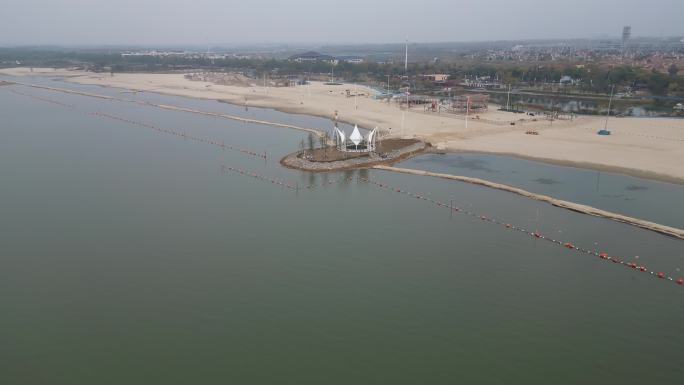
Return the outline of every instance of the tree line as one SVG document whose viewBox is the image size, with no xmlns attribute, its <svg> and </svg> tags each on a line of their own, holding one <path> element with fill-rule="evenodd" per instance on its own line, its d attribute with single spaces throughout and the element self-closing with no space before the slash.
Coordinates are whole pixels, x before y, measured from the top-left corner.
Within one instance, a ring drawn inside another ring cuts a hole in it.
<svg viewBox="0 0 684 385">
<path fill-rule="evenodd" d="M 429 61 L 409 64 L 407 72 L 404 71 L 404 63 L 379 63 L 370 61 L 356 64 L 341 61 L 334 66 L 335 77 L 350 81 L 385 84 L 389 75 L 392 88 L 400 87 L 404 75 L 419 81 L 421 75 L 436 73 L 448 74 L 456 83 L 466 77 L 487 76 L 502 83 L 520 86 L 535 86 L 559 82 L 564 75 L 580 81 L 574 88 L 583 92 L 608 93 L 613 85 L 619 90 L 628 88 L 646 90 L 655 95 L 684 96 L 684 76 L 678 75 L 679 68 L 673 65 L 664 73 L 625 65 L 611 66 L 593 64 L 581 65 L 570 63 L 532 62 L 528 63 L 504 62 L 493 64 L 470 60 L 453 60 L 448 61 Z M 79 66 L 93 71 L 130 72 L 158 72 L 183 70 L 248 71 L 256 76 L 282 76 L 295 75 L 303 77 L 314 75 L 327 76 L 332 72 L 332 65 L 327 62 L 298 62 L 277 58 L 260 59 L 232 58 L 218 59 L 184 56 L 122 56 L 120 52 L 110 52 L 106 50 L 75 50 L 0 48 L 0 65 L 5 67 L 14 66 L 19 62 L 24 66 L 57 67 Z M 423 81 L 422 87 L 444 87 Z"/>
</svg>

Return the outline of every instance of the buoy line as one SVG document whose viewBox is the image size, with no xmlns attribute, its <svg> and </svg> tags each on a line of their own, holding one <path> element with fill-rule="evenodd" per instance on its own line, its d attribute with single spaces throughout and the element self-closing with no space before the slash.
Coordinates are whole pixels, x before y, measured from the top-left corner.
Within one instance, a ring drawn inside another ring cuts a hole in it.
<svg viewBox="0 0 684 385">
<path fill-rule="evenodd" d="M 525 234 L 534 238 L 544 240 L 582 254 L 595 256 L 601 259 L 642 272 L 647 273 L 655 278 L 673 282 L 679 285 L 684 285 L 684 279 L 671 277 L 662 272 L 653 271 L 635 262 L 627 262 L 618 256 L 611 256 L 605 252 L 581 248 L 570 242 L 565 242 L 545 236 L 536 231 L 532 232 L 524 228 L 500 221 L 494 218 L 472 212 L 428 197 L 422 194 L 418 194 L 396 187 L 365 178 L 359 178 L 358 180 L 392 192 L 401 194 L 431 203 L 441 208 L 449 209 L 451 213 L 460 213 Z M 558 202 L 553 198 L 527 192 L 523 190 L 475 178 L 461 177 L 445 174 L 434 173 L 418 170 L 406 169 L 384 166 L 377 166 L 373 168 L 402 172 L 417 175 L 428 175 L 464 181 L 501 189 L 503 188 L 488 185 L 505 186 L 504 190 L 519 193 L 515 190 L 523 191 L 525 196 L 533 195 L 543 197 Z M 158 128 L 154 126 L 103 113 L 85 112 L 89 115 L 122 121 L 193 140 L 239 151 L 249 155 L 263 157 L 258 153 L 223 145 L 211 140 L 187 135 L 176 131 Z M 291 190 L 299 191 L 299 185 L 293 183 L 269 177 L 237 168 L 222 165 L 222 169 L 259 180 Z M 14 90 L 9 91 L 36 99 L 69 108 L 77 109 L 74 105 L 64 103 L 24 93 Z M 353 181 L 352 177 L 347 177 L 325 182 L 321 184 L 311 184 L 304 188 L 311 190 L 332 184 Z M 567 207 L 576 211 L 584 212 L 575 208 Z M 35 86 L 39 88 L 51 89 L 52 88 Z M 656 231 L 652 228 L 636 225 Z M 580 206 L 570 202 L 565 203 Z M 672 235 L 666 232 L 662 233 Z"/>
<path fill-rule="evenodd" d="M 334 184 L 347 183 L 353 181 L 354 177 L 346 177 L 330 180 L 322 183 L 305 185 L 301 186 L 296 182 L 290 182 L 251 171 L 222 164 L 220 169 L 223 171 L 230 171 L 237 174 L 250 177 L 261 181 L 268 182 L 271 184 L 284 187 L 288 189 L 297 191 L 302 190 L 308 190 L 310 191 L 326 187 Z"/>
<path fill-rule="evenodd" d="M 647 268 L 634 262 L 627 262 L 623 258 L 616 256 L 611 256 L 606 252 L 587 249 L 579 247 L 572 242 L 557 240 L 553 238 L 543 235 L 537 231 L 531 231 L 519 226 L 498 220 L 492 217 L 476 213 L 460 207 L 447 203 L 433 199 L 424 194 L 417 194 L 404 189 L 368 179 L 361 179 L 361 180 L 379 188 L 420 200 L 428 202 L 440 208 L 447 209 L 454 213 L 464 214 L 471 217 L 503 227 L 509 230 L 517 231 L 537 239 L 540 239 L 577 252 L 581 254 L 594 256 L 606 261 L 642 272 L 647 273 L 652 277 L 676 283 L 678 285 L 684 285 L 684 278 L 675 278 L 668 276 L 663 272 L 652 271 Z"/>
<path fill-rule="evenodd" d="M 11 92 L 41 101 L 73 109 L 86 115 L 90 116 L 118 121 L 150 129 L 158 132 L 167 134 L 200 143 L 212 145 L 218 147 L 223 150 L 229 150 L 266 160 L 267 156 L 266 152 L 260 153 L 249 149 L 233 146 L 217 140 L 190 135 L 184 132 L 165 128 L 158 127 L 154 125 L 141 122 L 101 112 L 93 112 L 81 111 L 74 105 L 61 102 L 21 92 L 12 89 Z"/>
<path fill-rule="evenodd" d="M 298 126 L 296 125 L 242 117 L 234 115 L 210 112 L 172 105 L 162 104 L 145 101 L 121 98 L 78 91 L 61 88 L 43 86 L 32 84 L 13 81 L 8 83 L 23 86 L 51 91 L 90 97 L 95 98 L 112 101 L 116 101 L 154 107 L 162 109 L 184 112 L 233 120 L 247 123 L 251 123 L 298 130 L 311 133 L 321 137 L 325 136 L 325 131 L 323 130 Z"/>
<path fill-rule="evenodd" d="M 638 227 L 676 238 L 684 239 L 684 229 L 677 228 L 643 220 L 581 204 L 558 199 L 548 196 L 531 192 L 515 187 L 478 178 L 469 177 L 405 168 L 390 166 L 379 165 L 372 168 L 383 170 L 414 175 L 427 176 L 459 181 L 483 186 L 513 193 L 532 199 L 549 203 L 554 206 L 585 214 L 604 218 Z"/>
<path fill-rule="evenodd" d="M 258 180 L 269 183 L 273 185 L 280 186 L 287 189 L 296 191 L 300 189 L 297 184 L 289 182 L 276 178 L 270 177 L 246 170 L 222 164 L 221 169 L 223 171 L 227 171 Z"/>
<path fill-rule="evenodd" d="M 153 130 L 201 143 L 212 145 L 222 149 L 226 149 L 266 160 L 267 156 L 266 153 L 258 153 L 252 150 L 232 146 L 226 144 L 222 141 L 220 142 L 216 140 L 194 136 L 179 131 L 156 127 L 156 126 L 127 119 L 111 115 L 104 113 L 96 112 L 87 114 L 119 121 L 152 129 Z"/>
<path fill-rule="evenodd" d="M 74 105 L 61 102 L 46 98 L 40 97 L 38 96 L 25 93 L 12 89 L 8 90 L 15 94 L 16 94 L 32 98 L 33 99 L 65 107 L 73 109 L 77 107 Z"/>
<path fill-rule="evenodd" d="M 535 239 L 539 239 L 576 252 L 580 254 L 594 256 L 619 266 L 623 266 L 637 271 L 646 273 L 655 278 L 662 279 L 680 285 L 684 285 L 684 278 L 675 278 L 658 271 L 650 270 L 645 266 L 634 262 L 630 262 L 618 256 L 610 256 L 607 252 L 582 248 L 572 242 L 559 240 L 544 235 L 537 231 L 531 231 L 523 227 L 499 220 L 493 217 L 473 212 L 467 209 L 448 203 L 433 199 L 426 194 L 414 193 L 405 189 L 366 178 L 358 178 L 357 181 L 369 184 L 378 188 L 426 202 L 443 209 L 448 210 L 453 214 L 463 214 L 479 220 L 497 225 L 508 230 L 520 232 Z M 281 186 L 293 191 L 301 190 L 297 184 L 238 168 L 222 165 L 222 169 L 269 183 L 276 186 Z M 310 190 L 328 185 L 353 181 L 352 177 L 347 177 L 319 184 L 312 184 L 303 188 Z"/>
<path fill-rule="evenodd" d="M 326 181 L 322 183 L 316 183 L 305 186 L 304 188 L 308 190 L 315 190 L 323 188 L 334 184 L 338 184 L 346 182 L 351 182 L 355 179 L 352 177 L 343 177 L 339 178 Z"/>
</svg>

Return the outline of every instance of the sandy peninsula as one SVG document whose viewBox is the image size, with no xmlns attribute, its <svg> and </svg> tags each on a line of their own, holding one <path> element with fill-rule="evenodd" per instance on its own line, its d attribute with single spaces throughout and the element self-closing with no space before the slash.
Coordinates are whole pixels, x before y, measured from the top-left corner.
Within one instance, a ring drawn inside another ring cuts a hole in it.
<svg viewBox="0 0 684 385">
<path fill-rule="evenodd" d="M 425 112 L 422 106 L 406 111 L 393 104 L 372 99 L 373 91 L 365 87 L 349 84 L 335 85 L 313 82 L 309 85 L 293 87 L 271 87 L 243 82 L 237 85 L 227 85 L 204 81 L 189 80 L 182 74 L 99 74 L 81 71 L 42 69 L 14 68 L 0 70 L 4 74 L 16 76 L 49 76 L 62 77 L 71 82 L 182 96 L 226 101 L 232 103 L 332 118 L 336 111 L 339 120 L 366 127 L 378 127 L 396 137 L 411 137 L 420 139 L 444 151 L 482 152 L 511 155 L 560 164 L 620 172 L 638 176 L 684 184 L 684 119 L 654 118 L 610 118 L 608 123 L 612 136 L 599 136 L 595 132 L 604 126 L 605 118 L 582 115 L 572 121 L 550 121 L 524 115 L 501 112 L 490 106 L 490 111 L 478 115 L 472 114 L 466 123 L 465 116 L 445 113 Z M 347 89 L 364 95 L 356 97 L 347 96 Z M 526 135 L 529 130 L 537 131 L 539 135 Z"/>
</svg>

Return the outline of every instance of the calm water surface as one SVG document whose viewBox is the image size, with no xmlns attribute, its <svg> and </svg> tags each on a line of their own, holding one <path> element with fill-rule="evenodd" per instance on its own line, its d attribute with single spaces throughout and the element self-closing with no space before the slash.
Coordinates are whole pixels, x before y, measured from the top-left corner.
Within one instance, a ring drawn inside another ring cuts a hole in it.
<svg viewBox="0 0 684 385">
<path fill-rule="evenodd" d="M 399 166 L 481 178 L 522 188 L 526 190 L 592 206 L 607 210 L 684 229 L 684 186 L 632 177 L 626 175 L 569 167 L 558 166 L 505 156 L 465 153 L 462 154 L 426 155 L 402 162 Z"/>
<path fill-rule="evenodd" d="M 569 212 L 507 193 L 449 181 L 374 171 L 322 174 L 308 174 L 279 167 L 278 158 L 298 147 L 305 134 L 293 131 L 21 87 L 0 86 L 0 341 L 0 384 L 219 384 L 350 384 L 385 383 L 590 384 L 679 384 L 684 376 L 684 288 L 469 217 L 449 213 L 423 202 L 358 182 L 357 177 L 367 177 L 426 195 L 581 245 L 624 256 L 676 277 L 684 275 L 684 242 L 609 221 Z M 269 153 L 268 161 L 137 126 L 84 114 L 97 111 Z M 352 181 L 296 192 L 223 170 L 222 164 L 305 185 L 350 177 Z M 240 108 L 208 101 L 144 94 L 150 100 L 227 112 Z M 327 126 L 328 120 L 292 115 L 287 118 L 302 125 Z M 72 109 L 11 93 L 11 89 L 77 106 Z M 72 86 L 104 93 L 118 91 L 86 86 Z"/>
</svg>

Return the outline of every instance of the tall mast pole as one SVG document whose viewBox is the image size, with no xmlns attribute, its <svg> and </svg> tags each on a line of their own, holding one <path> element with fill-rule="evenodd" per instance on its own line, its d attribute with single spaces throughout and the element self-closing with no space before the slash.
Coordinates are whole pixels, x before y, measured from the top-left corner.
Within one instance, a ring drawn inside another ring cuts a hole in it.
<svg viewBox="0 0 684 385">
<path fill-rule="evenodd" d="M 510 96 L 511 85 L 509 83 L 508 87 L 508 91 L 507 100 L 506 109 L 507 111 L 511 108 L 509 108 Z"/>
<path fill-rule="evenodd" d="M 406 91 L 407 111 L 410 107 L 409 94 L 410 86 L 409 79 L 407 71 L 408 65 L 407 66 L 408 60 L 408 37 L 406 37 L 405 46 L 405 76 L 407 83 Z"/>
<path fill-rule="evenodd" d="M 466 106 L 466 111 L 465 126 L 466 130 L 468 127 L 468 118 L 469 112 L 470 100 L 470 96 L 467 97 Z"/>
<path fill-rule="evenodd" d="M 387 97 L 388 105 L 390 102 L 390 75 L 387 75 Z"/>
<path fill-rule="evenodd" d="M 407 69 L 408 53 L 408 37 L 406 37 L 405 44 L 405 76 L 408 77 L 407 73 Z"/>
<path fill-rule="evenodd" d="M 407 104 L 406 109 L 407 110 L 410 108 L 409 94 L 410 86 L 407 69 L 408 67 L 408 37 L 406 37 L 405 44 L 405 76 L 407 84 L 406 91 L 406 100 Z M 405 117 L 405 113 L 406 111 L 402 111 L 402 122 L 401 126 L 402 130 L 402 138 L 404 135 Z"/>
<path fill-rule="evenodd" d="M 357 96 L 358 93 L 357 88 L 356 81 L 354 84 L 354 95 L 355 109 L 358 109 Z"/>
<path fill-rule="evenodd" d="M 608 109 L 605 122 L 604 130 L 607 130 L 608 119 L 609 117 L 612 104 L 612 100 L 614 88 L 614 85 L 612 85 L 611 88 L 611 92 L 610 96 Z"/>
</svg>

